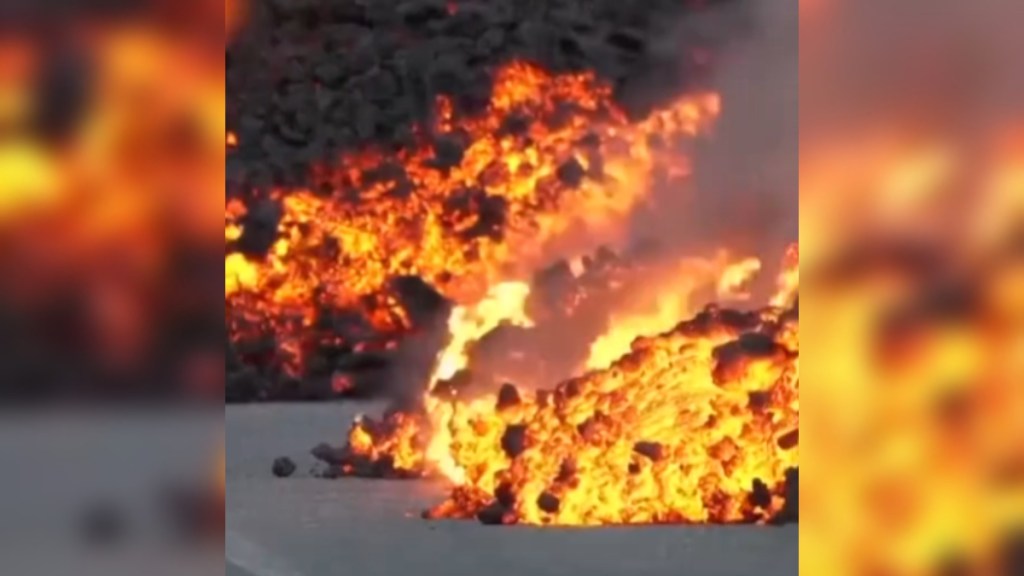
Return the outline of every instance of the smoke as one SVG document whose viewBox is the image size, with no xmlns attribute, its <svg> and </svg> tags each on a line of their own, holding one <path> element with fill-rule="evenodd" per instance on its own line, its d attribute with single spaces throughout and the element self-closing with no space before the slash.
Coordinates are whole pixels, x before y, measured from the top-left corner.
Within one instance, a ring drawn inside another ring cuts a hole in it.
<svg viewBox="0 0 1024 576">
<path fill-rule="evenodd" d="M 802 238 L 815 227 L 825 236 L 838 237 L 837 226 L 858 237 L 909 233 L 907 222 L 914 222 L 914 233 L 960 245 L 977 230 L 965 224 L 979 203 L 986 158 L 996 139 L 1006 137 L 1008 129 L 1024 127 L 1024 74 L 1016 61 L 1024 42 L 1014 25 L 1024 14 L 1024 6 L 1011 0 L 983 0 L 976 2 L 910 0 L 850 2 L 830 0 L 804 12 L 800 29 L 800 118 Z M 944 187 L 917 181 L 914 199 L 902 189 L 909 200 L 894 208 L 895 193 L 866 195 L 864 189 L 885 187 L 878 181 L 917 160 L 922 174 L 929 154 L 945 154 L 951 160 L 945 174 L 932 174 Z"/>
<path fill-rule="evenodd" d="M 727 4 L 710 15 L 680 23 L 679 35 L 699 30 L 707 34 L 720 27 L 742 27 L 745 33 L 715 50 L 712 82 L 722 99 L 722 113 L 710 141 L 694 152 L 692 187 L 686 189 L 662 188 L 655 192 L 651 209 L 635 216 L 632 227 L 634 239 L 653 237 L 676 253 L 705 254 L 722 247 L 761 258 L 765 265 L 764 277 L 771 278 L 786 245 L 797 238 L 798 190 L 797 181 L 798 107 L 798 0 Z"/>
</svg>

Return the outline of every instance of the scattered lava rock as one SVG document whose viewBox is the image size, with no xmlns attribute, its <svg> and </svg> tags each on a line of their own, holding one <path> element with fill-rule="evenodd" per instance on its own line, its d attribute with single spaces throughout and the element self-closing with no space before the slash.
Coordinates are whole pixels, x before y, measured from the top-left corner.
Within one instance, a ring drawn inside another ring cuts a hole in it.
<svg viewBox="0 0 1024 576">
<path fill-rule="evenodd" d="M 750 497 L 750 502 L 754 507 L 766 508 L 771 505 L 772 497 L 770 489 L 761 479 L 753 479 Z"/>
<path fill-rule="evenodd" d="M 296 465 L 290 458 L 284 457 L 280 457 L 275 459 L 272 466 L 272 472 L 276 478 L 286 478 L 292 475 L 296 469 Z"/>
<path fill-rule="evenodd" d="M 508 523 L 506 520 L 509 513 L 508 509 L 496 501 L 481 509 L 477 513 L 476 518 L 481 524 L 488 525 L 500 525 Z"/>
<path fill-rule="evenodd" d="M 541 493 L 537 500 L 537 505 L 539 509 L 545 512 L 553 514 L 558 512 L 561 503 L 559 498 L 550 492 L 545 491 Z"/>
<path fill-rule="evenodd" d="M 573 158 L 559 166 L 556 173 L 557 177 L 564 183 L 573 188 L 578 187 L 582 184 L 583 180 L 586 175 L 586 171 L 577 159 Z"/>
<path fill-rule="evenodd" d="M 785 475 L 784 504 L 781 510 L 772 518 L 771 523 L 778 525 L 797 523 L 799 519 L 799 472 L 798 468 L 791 468 L 786 470 Z"/>
<path fill-rule="evenodd" d="M 507 427 L 501 439 L 501 445 L 502 449 L 509 458 L 516 458 L 526 450 L 526 426 L 519 424 L 512 424 Z"/>
<path fill-rule="evenodd" d="M 664 448 L 662 444 L 656 442 L 644 441 L 640 441 L 635 444 L 633 448 L 634 452 L 645 456 L 651 460 L 656 462 L 660 460 L 665 456 L 664 452 Z"/>
<path fill-rule="evenodd" d="M 791 449 L 797 446 L 799 442 L 799 429 L 795 429 L 784 434 L 777 439 L 777 443 L 780 448 L 787 450 Z"/>
<path fill-rule="evenodd" d="M 513 384 L 507 383 L 502 385 L 498 392 L 497 403 L 497 409 L 502 410 L 516 406 L 521 403 L 521 398 L 518 390 Z"/>
<path fill-rule="evenodd" d="M 508 482 L 504 482 L 499 484 L 495 491 L 495 499 L 503 507 L 510 509 L 515 505 L 516 499 L 516 495 L 512 486 Z"/>
</svg>

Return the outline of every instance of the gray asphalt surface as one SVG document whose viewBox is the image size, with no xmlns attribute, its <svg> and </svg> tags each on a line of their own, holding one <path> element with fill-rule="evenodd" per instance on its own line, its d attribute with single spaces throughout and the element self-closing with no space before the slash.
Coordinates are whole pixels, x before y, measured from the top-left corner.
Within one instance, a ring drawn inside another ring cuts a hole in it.
<svg viewBox="0 0 1024 576">
<path fill-rule="evenodd" d="M 380 405 L 327 404 L 303 405 L 228 405 L 226 413 L 228 511 L 225 555 L 227 576 L 318 576 L 330 574 L 352 574 L 362 576 L 390 576 L 414 574 L 512 576 L 576 575 L 599 576 L 786 576 L 798 574 L 798 531 L 793 527 L 637 527 L 582 529 L 483 526 L 473 522 L 421 520 L 417 513 L 440 499 L 444 488 L 436 483 L 345 479 L 329 481 L 312 478 L 307 471 L 314 465 L 308 450 L 321 441 L 340 443 L 353 416 L 359 412 L 376 413 Z M 299 466 L 293 478 L 277 479 L 269 471 L 276 456 L 291 456 Z"/>
<path fill-rule="evenodd" d="M 180 540 L 161 501 L 167 487 L 204 485 L 210 481 L 216 448 L 221 441 L 222 413 L 217 409 L 204 411 L 111 408 L 100 410 L 53 409 L 44 411 L 8 410 L 0 413 L 0 572 L 4 576 L 70 575 L 81 576 L 215 576 L 223 573 L 219 542 Z M 99 545 L 85 537 L 83 518 L 96 505 L 111 510 L 124 530 Z"/>
</svg>

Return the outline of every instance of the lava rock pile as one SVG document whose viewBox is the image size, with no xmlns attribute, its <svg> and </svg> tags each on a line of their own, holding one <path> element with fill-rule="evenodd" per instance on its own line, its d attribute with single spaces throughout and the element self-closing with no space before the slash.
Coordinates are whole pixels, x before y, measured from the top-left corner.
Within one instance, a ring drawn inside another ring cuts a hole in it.
<svg viewBox="0 0 1024 576">
<path fill-rule="evenodd" d="M 463 113 L 471 113 L 487 103 L 493 68 L 514 59 L 526 59 L 554 72 L 588 70 L 616 86 L 616 100 L 638 112 L 705 79 L 714 48 L 741 29 L 742 3 L 732 0 L 656 0 L 626 3 L 617 1 L 429 0 L 257 0 L 247 9 L 248 21 L 228 48 L 226 58 L 227 125 L 240 142 L 228 159 L 229 195 L 272 186 L 307 186 L 311 165 L 334 161 L 342 152 L 370 145 L 400 147 L 411 143 L 413 126 L 429 121 L 438 95 L 450 95 Z M 721 25 L 689 26 L 696 18 L 715 18 Z"/>
</svg>

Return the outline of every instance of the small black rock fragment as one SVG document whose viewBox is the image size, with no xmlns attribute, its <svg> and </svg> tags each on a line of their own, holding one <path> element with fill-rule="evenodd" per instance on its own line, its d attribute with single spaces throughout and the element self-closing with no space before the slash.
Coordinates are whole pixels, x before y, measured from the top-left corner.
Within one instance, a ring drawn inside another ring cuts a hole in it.
<svg viewBox="0 0 1024 576">
<path fill-rule="evenodd" d="M 641 441 L 635 444 L 633 448 L 634 452 L 643 455 L 656 462 L 665 457 L 663 444 L 655 442 Z"/>
<path fill-rule="evenodd" d="M 580 187 L 587 172 L 580 163 L 575 158 L 571 158 L 559 166 L 556 171 L 556 175 L 562 183 L 570 187 L 575 188 Z"/>
<path fill-rule="evenodd" d="M 799 516 L 799 468 L 790 468 L 785 471 L 784 505 L 781 510 L 771 519 L 771 523 L 777 525 L 783 525 L 798 522 Z"/>
<path fill-rule="evenodd" d="M 507 427 L 501 439 L 501 446 L 504 452 L 511 458 L 515 458 L 521 454 L 526 448 L 526 426 L 521 424 L 514 424 Z"/>
<path fill-rule="evenodd" d="M 43 136 L 57 140 L 62 140 L 70 136 L 82 120 L 89 103 L 94 75 L 94 63 L 88 60 L 85 52 L 69 45 L 55 50 L 44 59 L 35 87 L 35 130 Z"/>
<path fill-rule="evenodd" d="M 464 153 L 464 147 L 461 141 L 452 136 L 443 136 L 437 138 L 434 144 L 433 149 L 434 156 L 431 162 L 432 166 L 441 170 L 448 170 L 456 167 L 460 165 L 462 161 Z"/>
<path fill-rule="evenodd" d="M 506 482 L 502 482 L 497 487 L 494 494 L 497 502 L 505 508 L 512 508 L 514 505 L 516 500 L 516 496 L 514 491 L 512 485 Z"/>
<path fill-rule="evenodd" d="M 290 458 L 284 457 L 280 457 L 275 459 L 272 466 L 272 472 L 276 478 L 285 478 L 290 476 L 296 471 L 296 465 Z"/>
<path fill-rule="evenodd" d="M 479 522 L 485 525 L 500 525 L 505 523 L 507 509 L 498 502 L 495 501 L 478 511 L 476 517 Z"/>
<path fill-rule="evenodd" d="M 500 387 L 497 399 L 497 409 L 502 410 L 516 406 L 522 402 L 517 388 L 512 383 L 505 383 Z"/>
<path fill-rule="evenodd" d="M 789 450 L 797 446 L 799 442 L 799 429 L 795 429 L 780 436 L 776 441 L 779 447 L 784 450 Z"/>
<path fill-rule="evenodd" d="M 762 410 L 770 405 L 771 395 L 769 391 L 753 391 L 748 394 L 748 406 L 753 410 Z"/>
<path fill-rule="evenodd" d="M 750 495 L 750 502 L 754 507 L 767 508 L 771 503 L 772 495 L 768 487 L 763 481 L 758 478 L 755 478 L 752 483 L 752 489 Z"/>
<path fill-rule="evenodd" d="M 538 508 L 545 512 L 553 514 L 558 512 L 560 505 L 560 500 L 557 496 L 547 491 L 543 491 L 537 499 L 537 504 Z"/>
</svg>

